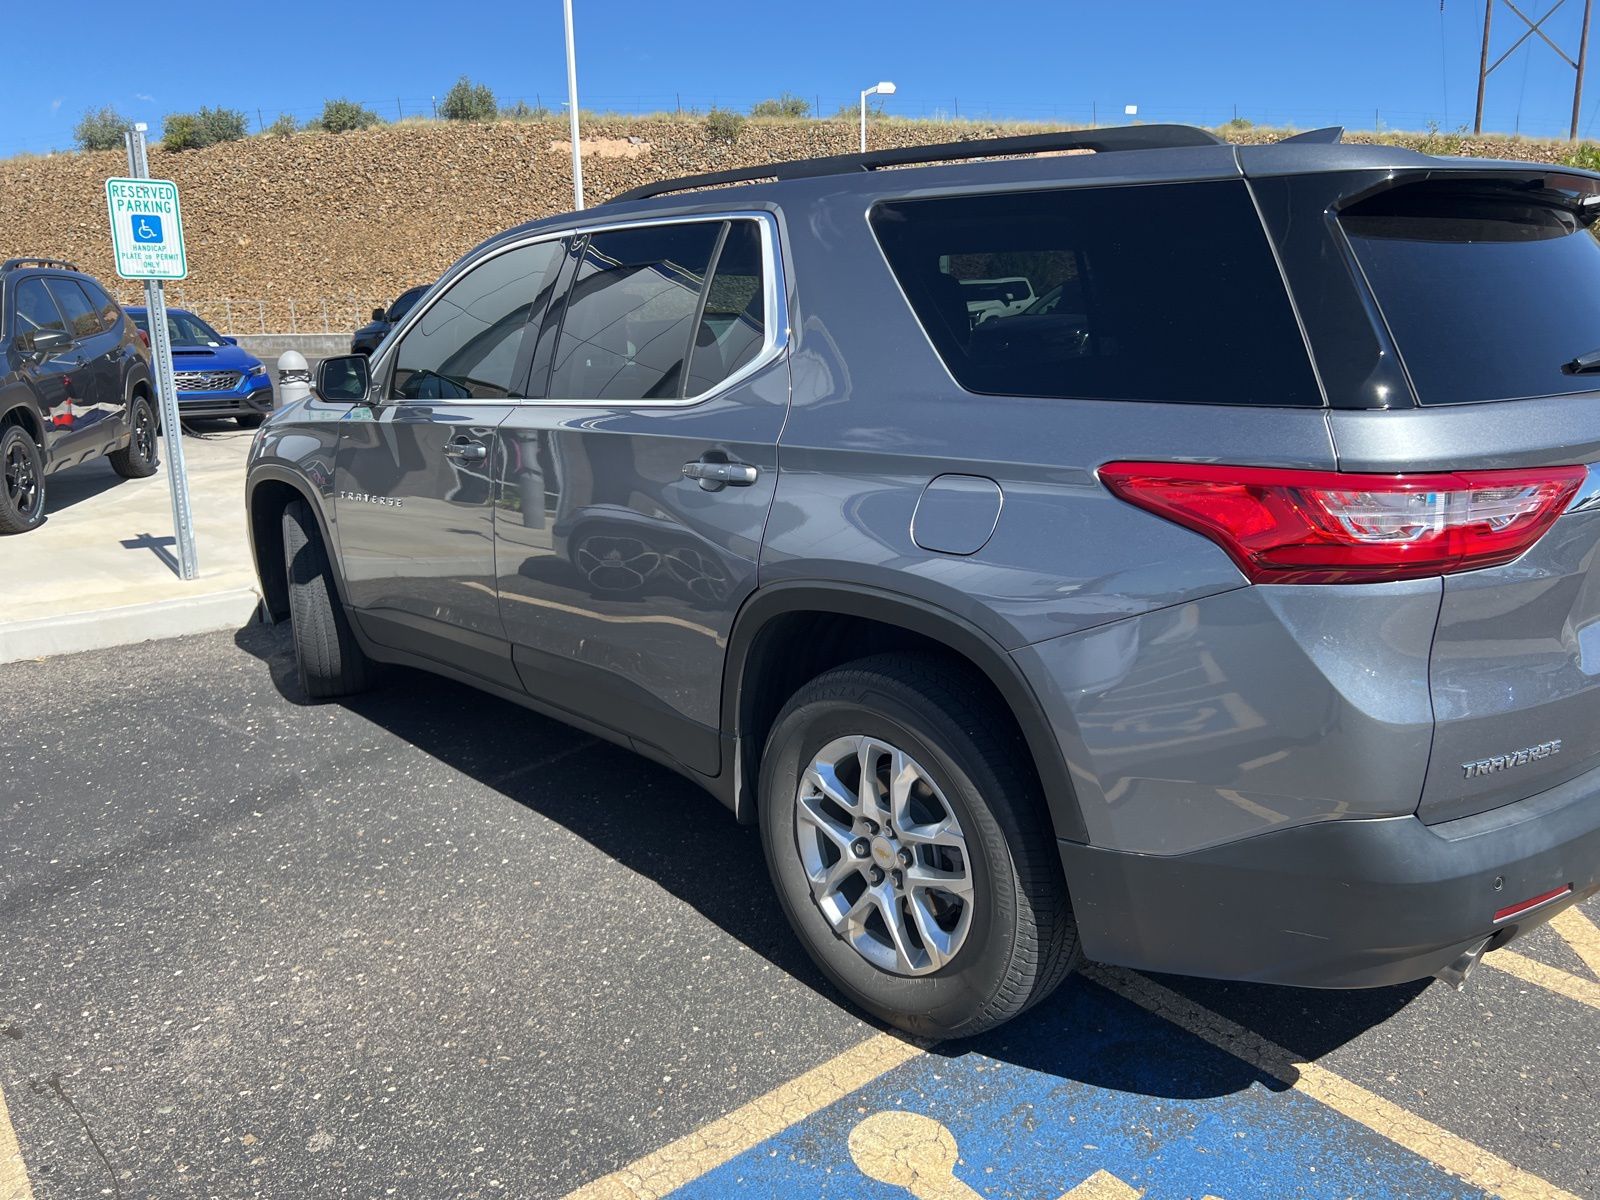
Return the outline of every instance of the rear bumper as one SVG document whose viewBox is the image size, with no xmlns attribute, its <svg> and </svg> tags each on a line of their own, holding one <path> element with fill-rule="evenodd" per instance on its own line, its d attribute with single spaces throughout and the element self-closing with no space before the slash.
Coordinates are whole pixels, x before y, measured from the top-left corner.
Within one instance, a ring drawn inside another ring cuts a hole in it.
<svg viewBox="0 0 1600 1200">
<path fill-rule="evenodd" d="M 1600 889 L 1600 770 L 1526 800 L 1478 815 L 1430 826 L 1413 817 L 1328 821 L 1264 834 L 1174 857 L 1136 854 L 1067 842 L 1058 843 L 1086 955 L 1099 961 L 1170 973 L 1326 988 L 1384 987 L 1430 976 L 1488 937 L 1497 947 Z M 1497 925 L 1493 913 L 1569 884 L 1572 894 Z"/>
</svg>

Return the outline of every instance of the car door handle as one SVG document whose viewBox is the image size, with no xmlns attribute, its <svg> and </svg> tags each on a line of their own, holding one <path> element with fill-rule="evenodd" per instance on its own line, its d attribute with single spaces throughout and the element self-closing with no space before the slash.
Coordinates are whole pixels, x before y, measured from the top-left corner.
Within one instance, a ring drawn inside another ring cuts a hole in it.
<svg viewBox="0 0 1600 1200">
<path fill-rule="evenodd" d="M 464 462 L 480 462 L 486 459 L 488 455 L 488 448 L 480 443 L 462 440 L 448 443 L 444 449 L 444 454 L 448 457 Z"/>
<path fill-rule="evenodd" d="M 683 477 L 697 481 L 704 490 L 718 490 L 726 486 L 751 486 L 758 480 L 759 469 L 752 465 L 742 463 L 702 459 L 684 464 L 682 471 Z"/>
</svg>

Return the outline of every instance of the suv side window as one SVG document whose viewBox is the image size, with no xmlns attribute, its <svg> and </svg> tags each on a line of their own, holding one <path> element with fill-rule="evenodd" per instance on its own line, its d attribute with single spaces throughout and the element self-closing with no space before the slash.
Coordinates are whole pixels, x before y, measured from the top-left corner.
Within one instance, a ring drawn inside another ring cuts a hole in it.
<svg viewBox="0 0 1600 1200">
<path fill-rule="evenodd" d="M 706 393 L 747 365 L 760 353 L 765 341 L 765 284 L 760 227 L 755 220 L 733 220 L 716 259 L 691 350 L 685 396 L 698 396 Z"/>
<path fill-rule="evenodd" d="M 66 333 L 66 323 L 46 288 L 42 277 L 34 276 L 21 281 L 17 284 L 15 306 L 18 336 L 30 336 L 35 333 L 46 331 Z"/>
<path fill-rule="evenodd" d="M 81 288 L 72 280 L 57 278 L 48 278 L 44 281 L 50 293 L 66 318 L 68 329 L 76 339 L 92 337 L 102 332 L 99 315 Z"/>
<path fill-rule="evenodd" d="M 675 399 L 684 396 L 685 366 L 707 276 L 725 221 L 658 224 L 592 234 L 584 246 L 569 293 L 556 347 L 547 395 L 554 400 L 607 400 Z"/>
<path fill-rule="evenodd" d="M 407 399 L 502 399 L 523 397 L 521 345 L 531 315 L 544 309 L 564 244 L 558 239 L 523 246 L 491 257 L 454 282 L 407 332 L 397 347 L 390 395 Z"/>
<path fill-rule="evenodd" d="M 87 295 L 90 302 L 96 310 L 103 329 L 110 330 L 115 326 L 121 313 L 120 306 L 113 300 L 93 281 L 81 278 L 78 282 Z"/>
<path fill-rule="evenodd" d="M 961 387 L 970 392 L 1044 397 L 1285 406 L 1321 406 L 1321 394 L 1266 235 L 1242 182 L 1226 181 L 973 195 L 881 203 L 872 210 L 871 223 L 890 265 L 937 353 Z M 976 281 L 1025 280 L 1036 298 L 1025 304 L 986 302 Z"/>
</svg>

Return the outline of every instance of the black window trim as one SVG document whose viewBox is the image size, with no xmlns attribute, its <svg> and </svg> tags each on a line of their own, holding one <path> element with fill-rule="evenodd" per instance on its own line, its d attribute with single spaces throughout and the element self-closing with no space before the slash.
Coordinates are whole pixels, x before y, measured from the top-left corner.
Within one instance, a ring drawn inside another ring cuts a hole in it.
<svg viewBox="0 0 1600 1200">
<path fill-rule="evenodd" d="M 726 225 L 733 220 L 756 220 L 762 231 L 762 255 L 766 325 L 762 350 L 746 365 L 698 396 L 627 400 L 567 399 L 545 396 L 493 400 L 473 399 L 442 399 L 421 401 L 385 396 L 376 402 L 383 405 L 424 403 L 434 407 L 495 404 L 617 409 L 692 407 L 717 397 L 783 356 L 789 345 L 788 307 L 777 220 L 771 211 L 744 209 L 657 217 L 641 217 L 594 224 L 575 224 L 540 231 L 498 246 L 462 265 L 460 270 L 452 273 L 445 287 L 437 287 L 414 306 L 392 333 L 372 371 L 375 389 L 386 393 L 397 350 L 411 328 L 456 282 L 494 257 L 541 242 L 574 239 L 575 245 L 592 234 L 663 225 L 697 223 Z M 565 320 L 566 290 L 552 298 L 552 307 L 559 306 Z"/>
<path fill-rule="evenodd" d="M 1329 411 L 1329 398 L 1300 308 L 1290 285 L 1285 265 L 1248 176 L 1219 174 L 1167 178 L 1105 179 L 1099 178 L 1048 183 L 1041 181 L 1014 182 L 1003 186 L 965 185 L 949 189 L 922 190 L 874 196 L 861 212 L 870 238 L 883 266 L 933 358 L 955 389 L 978 398 L 1034 399 L 1021 394 L 981 392 L 966 387 L 955 376 L 928 332 L 892 264 L 872 222 L 879 206 L 926 200 L 961 199 L 989 195 L 1010 195 L 1045 192 L 1071 192 L 1173 186 L 1237 181 L 1245 190 L 1299 334 L 1309 370 L 1321 400 L 1320 411 Z M 1292 411 L 1318 411 L 1320 406 L 1304 405 L 1229 404 L 1219 401 L 1205 406 Z M 1093 397 L 1036 397 L 1044 402 L 1137 403 L 1171 403 L 1167 401 L 1142 401 Z"/>
</svg>

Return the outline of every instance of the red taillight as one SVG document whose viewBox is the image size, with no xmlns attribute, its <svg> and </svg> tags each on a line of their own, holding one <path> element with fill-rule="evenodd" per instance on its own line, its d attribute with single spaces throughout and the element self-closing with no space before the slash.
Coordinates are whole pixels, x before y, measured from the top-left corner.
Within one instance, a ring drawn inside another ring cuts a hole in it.
<svg viewBox="0 0 1600 1200">
<path fill-rule="evenodd" d="M 136 331 L 146 348 L 150 348 L 150 340 L 148 334 L 144 329 L 136 327 Z"/>
<path fill-rule="evenodd" d="M 1517 558 L 1542 536 L 1566 506 L 1586 475 L 1582 466 L 1409 475 L 1373 475 L 1287 469 L 1153 462 L 1114 462 L 1099 468 L 1100 480 L 1118 497 L 1198 532 L 1220 544 L 1253 583 L 1358 583 L 1426 577 L 1498 565 Z"/>
</svg>

